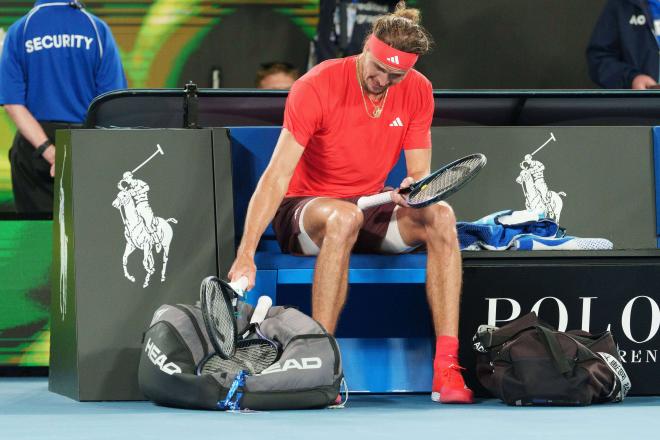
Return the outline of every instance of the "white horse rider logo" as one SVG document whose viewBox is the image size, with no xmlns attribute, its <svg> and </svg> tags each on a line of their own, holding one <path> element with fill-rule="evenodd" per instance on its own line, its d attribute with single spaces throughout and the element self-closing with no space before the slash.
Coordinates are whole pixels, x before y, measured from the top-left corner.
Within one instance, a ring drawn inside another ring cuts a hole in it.
<svg viewBox="0 0 660 440">
<path fill-rule="evenodd" d="M 516 182 L 522 186 L 525 199 L 525 206 L 527 210 L 542 212 L 546 218 L 559 222 L 559 220 L 563 206 L 562 196 L 566 196 L 566 192 L 558 192 L 549 190 L 544 176 L 545 165 L 532 157 L 550 142 L 557 142 L 554 134 L 550 132 L 550 138 L 542 145 L 530 154 L 526 154 L 520 165 L 521 170 Z"/>
<path fill-rule="evenodd" d="M 156 253 L 163 252 L 162 261 L 161 282 L 166 281 L 166 270 L 170 245 L 173 237 L 173 230 L 169 223 L 177 224 L 177 220 L 173 218 L 164 219 L 154 216 L 148 200 L 149 185 L 145 182 L 134 177 L 134 173 L 158 154 L 164 155 L 161 145 L 157 145 L 157 150 L 147 160 L 131 171 L 124 172 L 122 177 L 117 184 L 119 192 L 116 198 L 112 203 L 112 207 L 119 209 L 124 227 L 124 233 L 126 244 L 122 260 L 124 276 L 132 282 L 136 279 L 127 271 L 127 263 L 129 255 L 139 248 L 143 251 L 142 263 L 146 273 L 143 288 L 148 287 L 151 275 L 155 272 L 152 248 L 155 247 Z"/>
</svg>

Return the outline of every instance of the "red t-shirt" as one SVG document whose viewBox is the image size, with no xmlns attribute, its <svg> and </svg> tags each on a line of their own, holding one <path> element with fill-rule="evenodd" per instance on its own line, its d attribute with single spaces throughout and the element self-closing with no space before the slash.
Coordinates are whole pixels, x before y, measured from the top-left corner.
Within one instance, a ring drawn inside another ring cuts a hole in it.
<svg viewBox="0 0 660 440">
<path fill-rule="evenodd" d="M 290 182 L 287 196 L 323 196 L 339 198 L 373 194 L 382 189 L 388 174 L 400 157 L 401 149 L 431 148 L 430 128 L 435 107 L 430 80 L 412 68 L 403 81 L 390 87 L 380 119 L 367 116 L 356 73 L 356 56 L 326 61 L 318 65 L 294 83 L 286 103 L 284 119 L 284 127 L 292 133 L 296 140 L 305 150 Z M 373 107 L 365 93 L 367 108 L 371 112 Z"/>
</svg>

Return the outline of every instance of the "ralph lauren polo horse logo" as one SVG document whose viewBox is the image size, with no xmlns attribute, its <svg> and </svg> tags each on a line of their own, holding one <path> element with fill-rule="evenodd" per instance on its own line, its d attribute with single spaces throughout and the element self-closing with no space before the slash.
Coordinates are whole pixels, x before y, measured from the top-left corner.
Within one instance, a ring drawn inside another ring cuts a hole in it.
<svg viewBox="0 0 660 440">
<path fill-rule="evenodd" d="M 549 189 L 544 175 L 545 165 L 532 157 L 551 142 L 557 142 L 554 134 L 550 132 L 550 138 L 542 145 L 533 152 L 526 155 L 520 165 L 521 171 L 515 181 L 522 186 L 525 199 L 525 205 L 526 209 L 543 213 L 543 217 L 558 222 L 563 208 L 563 202 L 562 197 L 566 197 L 566 193 L 562 191 L 558 192 Z"/>
<path fill-rule="evenodd" d="M 166 281 L 166 270 L 170 245 L 173 238 L 173 230 L 169 223 L 177 224 L 177 220 L 173 218 L 164 219 L 154 215 L 149 203 L 148 194 L 150 187 L 145 181 L 135 178 L 133 174 L 158 154 L 164 155 L 163 149 L 157 144 L 157 150 L 147 160 L 131 171 L 124 172 L 122 177 L 117 184 L 119 192 L 112 204 L 113 208 L 119 209 L 124 227 L 124 235 L 126 243 L 122 261 L 124 276 L 132 282 L 136 280 L 127 270 L 128 257 L 137 249 L 141 249 L 143 253 L 143 266 L 146 272 L 143 289 L 149 285 L 150 277 L 155 271 L 153 247 L 158 254 L 162 251 L 162 261 L 161 282 Z"/>
</svg>

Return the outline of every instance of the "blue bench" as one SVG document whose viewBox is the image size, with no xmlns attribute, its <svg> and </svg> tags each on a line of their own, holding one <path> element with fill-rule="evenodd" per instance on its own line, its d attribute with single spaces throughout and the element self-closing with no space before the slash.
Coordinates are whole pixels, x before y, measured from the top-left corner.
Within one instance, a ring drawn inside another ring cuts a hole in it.
<svg viewBox="0 0 660 440">
<path fill-rule="evenodd" d="M 463 267 L 464 276 L 460 331 L 461 337 L 461 361 L 469 370 L 465 380 L 479 393 L 473 373 L 474 353 L 470 348 L 470 338 L 479 324 L 506 317 L 544 304 L 541 313 L 543 319 L 556 324 L 561 311 L 570 316 L 569 327 L 576 328 L 584 324 L 585 316 L 591 316 L 590 329 L 600 331 L 610 325 L 630 357 L 635 349 L 640 357 L 639 345 L 614 324 L 622 321 L 621 309 L 640 295 L 649 295 L 644 286 L 653 285 L 659 267 L 657 250 L 633 249 L 610 251 L 542 251 L 531 253 L 516 252 L 464 254 Z M 428 392 L 431 384 L 431 360 L 433 356 L 432 330 L 425 302 L 424 288 L 426 257 L 423 253 L 397 256 L 369 255 L 352 255 L 349 275 L 351 291 L 337 331 L 349 387 L 354 391 L 391 392 L 395 391 Z M 315 259 L 311 257 L 295 257 L 281 254 L 270 228 L 264 235 L 256 257 L 258 269 L 256 291 L 272 296 L 277 303 L 297 305 L 306 311 L 309 307 L 309 293 Z M 258 179 L 268 163 L 279 134 L 280 128 L 262 127 L 230 129 L 232 151 L 236 230 L 240 238 L 247 205 Z M 647 381 L 635 393 L 656 393 L 660 385 L 650 379 L 648 366 L 628 361 L 629 374 Z M 660 175 L 660 127 L 655 130 L 655 175 L 657 189 Z M 405 165 L 400 161 L 390 175 L 388 184 L 396 186 L 404 176 Z M 592 304 L 594 311 L 586 315 L 581 300 L 585 294 L 596 296 L 600 299 Z M 635 318 L 645 330 L 650 323 L 644 315 Z M 655 226 L 660 238 L 660 219 Z M 660 302 L 654 294 L 649 301 Z M 660 209 L 660 197 L 655 208 Z M 621 283 L 607 280 L 625 280 Z"/>
<path fill-rule="evenodd" d="M 432 347 L 429 333 L 428 337 L 389 337 L 385 338 L 339 337 L 339 343 L 343 354 L 344 368 L 351 390 L 377 392 L 404 391 L 417 392 L 430 390 Z M 281 129 L 277 127 L 237 127 L 229 129 L 231 147 L 236 243 L 240 242 L 248 204 L 258 181 L 269 162 Z M 292 256 L 281 252 L 275 238 L 273 229 L 270 225 L 262 236 L 255 258 L 257 269 L 255 291 L 260 295 L 269 295 L 276 303 L 283 291 L 298 285 L 312 285 L 315 257 Z M 423 284 L 425 280 L 426 254 L 419 253 L 402 255 L 355 254 L 351 258 L 349 273 L 349 284 Z M 388 177 L 387 184 L 396 187 L 405 176 L 405 161 L 401 158 Z M 252 295 L 250 299 L 255 300 L 257 295 Z M 378 365 L 377 369 L 371 367 Z"/>
</svg>

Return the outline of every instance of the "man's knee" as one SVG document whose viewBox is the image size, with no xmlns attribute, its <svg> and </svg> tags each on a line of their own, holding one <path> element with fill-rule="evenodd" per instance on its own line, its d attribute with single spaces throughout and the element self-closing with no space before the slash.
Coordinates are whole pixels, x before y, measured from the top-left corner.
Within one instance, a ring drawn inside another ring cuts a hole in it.
<svg viewBox="0 0 660 440">
<path fill-rule="evenodd" d="M 357 206 L 347 204 L 334 207 L 331 211 L 326 221 L 325 230 L 325 239 L 335 240 L 342 242 L 351 242 L 356 239 L 364 220 L 363 213 Z"/>
<path fill-rule="evenodd" d="M 457 235 L 456 230 L 456 220 L 454 212 L 450 205 L 444 202 L 439 202 L 441 203 L 431 205 L 424 209 L 427 209 L 426 216 L 426 225 L 427 233 L 431 236 L 439 237 L 446 240 L 455 240 Z"/>
</svg>

